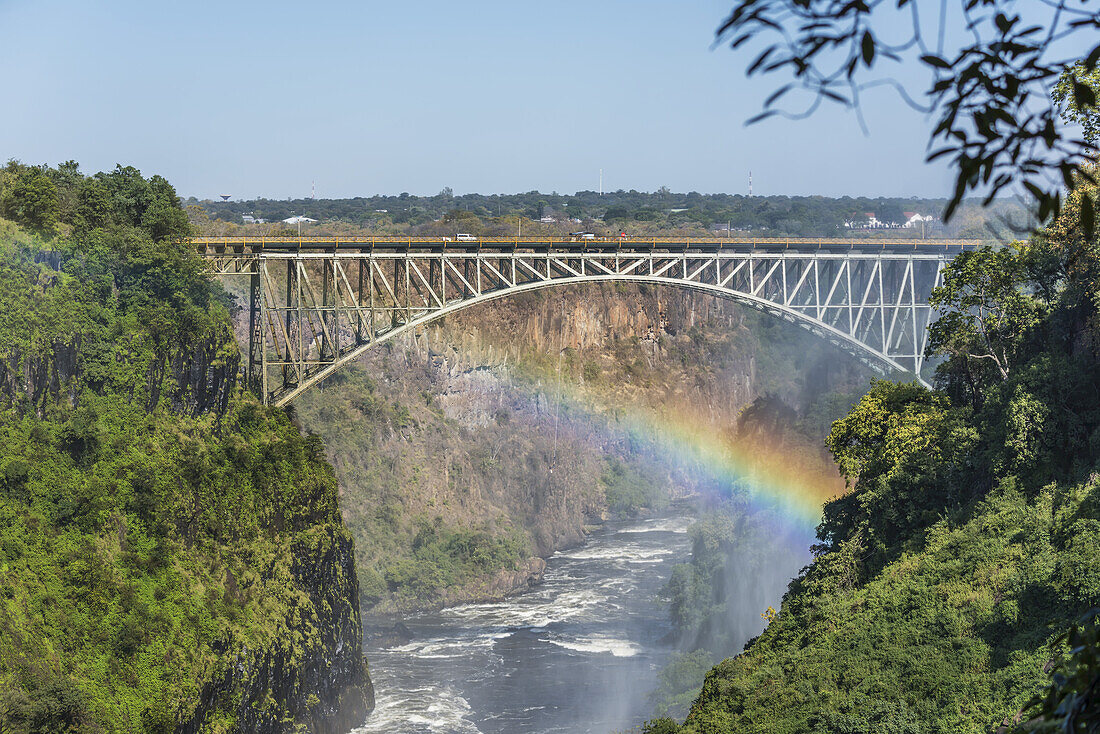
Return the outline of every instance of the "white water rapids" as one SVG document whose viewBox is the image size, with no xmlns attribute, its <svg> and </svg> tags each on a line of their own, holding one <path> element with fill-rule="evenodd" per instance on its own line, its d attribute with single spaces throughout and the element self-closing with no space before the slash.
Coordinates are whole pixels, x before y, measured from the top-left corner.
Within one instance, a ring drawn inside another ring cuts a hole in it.
<svg viewBox="0 0 1100 734">
<path fill-rule="evenodd" d="M 690 560 L 689 518 L 674 517 L 611 525 L 593 534 L 583 547 L 556 554 L 548 562 L 544 583 L 529 592 L 499 603 L 472 604 L 402 619 L 413 635 L 407 643 L 379 649 L 365 645 L 377 694 L 377 708 L 357 734 L 547 734 L 553 732 L 606 732 L 628 729 L 653 714 L 647 695 L 656 685 L 656 676 L 674 650 L 664 638 L 670 631 L 667 608 L 657 597 L 675 564 Z"/>
</svg>

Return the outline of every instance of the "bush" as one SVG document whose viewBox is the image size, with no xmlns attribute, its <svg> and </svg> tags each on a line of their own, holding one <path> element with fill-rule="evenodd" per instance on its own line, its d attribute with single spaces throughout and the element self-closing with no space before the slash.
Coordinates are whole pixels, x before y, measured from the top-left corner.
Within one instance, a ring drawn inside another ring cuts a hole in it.
<svg viewBox="0 0 1100 734">
<path fill-rule="evenodd" d="M 680 727 L 672 718 L 666 717 L 662 717 L 647 721 L 642 726 L 642 734 L 676 734 L 680 731 Z"/>
<path fill-rule="evenodd" d="M 625 464 L 616 457 L 611 457 L 606 460 L 604 470 L 600 477 L 600 483 L 604 489 L 609 509 L 616 514 L 635 515 L 641 509 L 659 509 L 667 503 L 667 497 L 656 484 Z"/>
</svg>

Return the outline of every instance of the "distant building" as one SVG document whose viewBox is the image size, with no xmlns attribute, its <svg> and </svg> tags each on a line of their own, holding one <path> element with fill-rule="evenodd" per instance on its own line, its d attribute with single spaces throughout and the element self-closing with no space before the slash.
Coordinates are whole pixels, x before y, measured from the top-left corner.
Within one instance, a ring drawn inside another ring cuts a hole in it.
<svg viewBox="0 0 1100 734">
<path fill-rule="evenodd" d="M 539 221 L 542 223 L 546 223 L 551 224 L 556 222 L 555 217 L 548 215 L 541 217 Z"/>
<path fill-rule="evenodd" d="M 922 215 L 918 213 L 910 212 L 904 212 L 905 221 L 901 226 L 904 228 L 911 228 L 922 225 L 922 223 L 926 225 L 931 224 L 936 220 L 932 215 Z"/>
<path fill-rule="evenodd" d="M 861 215 L 853 215 L 849 220 L 845 221 L 845 227 L 851 229 L 875 229 L 888 227 L 887 223 L 879 221 L 874 213 L 866 212 Z"/>
<path fill-rule="evenodd" d="M 913 212 L 903 212 L 903 221 L 899 222 L 889 222 L 878 220 L 874 213 L 867 212 L 860 215 L 853 215 L 850 219 L 846 220 L 844 226 L 850 229 L 862 229 L 911 228 L 930 225 L 937 222 L 936 218 L 931 215 L 923 215 Z"/>
<path fill-rule="evenodd" d="M 256 218 L 251 215 L 242 215 L 242 222 L 246 224 L 261 224 L 266 223 L 266 219 L 262 218 Z"/>
</svg>

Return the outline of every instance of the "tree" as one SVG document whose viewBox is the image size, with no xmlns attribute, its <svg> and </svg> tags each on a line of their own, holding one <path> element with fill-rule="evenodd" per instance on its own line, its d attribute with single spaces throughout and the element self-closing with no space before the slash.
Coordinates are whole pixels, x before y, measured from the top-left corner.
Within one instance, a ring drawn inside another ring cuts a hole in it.
<svg viewBox="0 0 1100 734">
<path fill-rule="evenodd" d="M 110 219 L 112 208 L 109 194 L 105 185 L 99 180 L 92 178 L 87 178 L 83 183 L 79 191 L 77 204 L 73 223 L 79 229 L 88 230 L 106 226 Z"/>
<path fill-rule="evenodd" d="M 929 327 L 928 356 L 944 356 L 948 359 L 937 368 L 937 379 L 956 400 L 979 407 L 985 387 L 1008 378 L 1024 333 L 1037 323 L 1041 314 L 1038 301 L 1022 291 L 1028 277 L 1019 251 L 1008 248 L 997 249 L 987 248 L 961 253 L 945 268 L 942 285 L 933 290 L 929 300 L 929 305 L 940 313 L 939 319 Z"/>
<path fill-rule="evenodd" d="M 142 217 L 141 225 L 155 241 L 184 237 L 189 235 L 192 230 L 186 214 L 179 206 L 174 206 L 167 200 L 158 197 L 145 211 Z"/>
<path fill-rule="evenodd" d="M 117 165 L 114 171 L 107 173 L 97 173 L 95 178 L 104 184 L 114 205 L 114 210 L 125 225 L 139 226 L 143 216 L 152 199 L 150 183 L 143 178 L 140 171 L 134 167 Z"/>
<path fill-rule="evenodd" d="M 1031 276 L 1046 299 L 1051 300 L 1060 287 L 1072 289 L 1068 301 L 1083 305 L 1091 305 L 1094 311 L 1100 304 L 1094 295 L 1100 293 L 1100 238 L 1095 231 L 1088 231 L 1082 223 L 1086 217 L 1093 216 L 1097 209 L 1100 192 L 1096 184 L 1082 180 L 1069 194 L 1061 213 L 1052 223 L 1036 236 L 1027 254 Z"/>
<path fill-rule="evenodd" d="M 1065 121 L 1082 126 L 1083 140 L 1095 149 L 1100 143 L 1100 107 L 1096 104 L 1100 93 L 1100 69 L 1089 69 L 1081 62 L 1065 68 L 1054 87 L 1052 98 L 1059 106 L 1060 114 Z"/>
<path fill-rule="evenodd" d="M 1057 639 L 1053 646 L 1056 652 L 1063 645 L 1068 646 L 1070 654 L 1057 663 L 1052 672 L 1052 682 L 1046 689 L 1045 694 L 1033 700 L 1027 712 L 1035 718 L 1018 729 L 1020 733 L 1040 731 L 1092 734 L 1100 730 L 1100 623 L 1100 609 L 1093 609 L 1068 631 Z M 1036 721 L 1046 722 L 1046 728 L 1035 728 Z"/>
<path fill-rule="evenodd" d="M 79 164 L 73 159 L 60 164 L 54 169 L 47 168 L 45 172 L 56 185 L 58 193 L 59 212 L 58 219 L 65 222 L 71 222 L 75 215 L 75 211 L 78 205 L 79 194 L 85 178 L 79 171 Z"/>
<path fill-rule="evenodd" d="M 1066 66 L 1080 58 L 1058 56 L 1059 51 L 1083 41 L 1091 49 L 1081 63 L 1082 72 L 1092 74 L 1100 61 L 1100 45 L 1095 41 L 1100 22 L 1095 0 L 1045 0 L 1041 3 L 1015 3 L 1010 0 L 956 0 L 970 42 L 953 54 L 945 46 L 945 26 L 951 12 L 944 1 L 931 17 L 922 15 L 930 4 L 907 0 L 892 2 L 850 2 L 846 0 L 739 0 L 715 36 L 735 49 L 756 47 L 747 74 L 785 74 L 790 77 L 767 99 L 764 110 L 753 121 L 779 114 L 797 118 L 808 116 L 827 100 L 859 110 L 861 95 L 875 86 L 892 85 L 910 105 L 938 116 L 930 141 L 929 160 L 952 159 L 956 181 L 943 215 L 949 220 L 969 192 L 984 192 L 986 204 L 1003 191 L 1020 187 L 1034 199 L 1041 222 L 1052 220 L 1061 206 L 1062 184 L 1070 188 L 1091 157 L 1087 141 L 1073 137 L 1058 125 L 1059 105 L 1049 95 Z M 890 76 L 873 76 L 884 64 L 915 60 L 931 77 L 923 94 L 925 101 Z M 1075 105 L 1093 110 L 1095 98 L 1077 74 L 1070 83 Z M 801 113 L 780 106 L 801 91 L 810 97 Z M 895 41 L 899 17 L 906 28 L 905 37 Z"/>
<path fill-rule="evenodd" d="M 145 208 L 141 213 L 140 226 L 148 232 L 155 241 L 188 236 L 191 231 L 190 225 L 174 187 L 160 175 L 154 175 L 148 181 L 148 191 Z M 239 222 L 239 214 L 232 213 L 233 221 Z"/>
<path fill-rule="evenodd" d="M 930 391 L 918 384 L 875 381 L 870 390 L 846 416 L 834 423 L 825 441 L 851 491 L 825 505 L 823 521 L 816 532 L 823 544 L 817 551 L 836 550 L 843 542 L 854 541 L 867 551 L 863 559 L 870 566 L 881 565 L 887 548 L 894 547 L 916 529 L 926 526 L 959 500 L 953 475 L 977 443 L 977 435 L 968 420 L 968 411 L 954 407 L 942 393 Z"/>
<path fill-rule="evenodd" d="M 901 224 L 905 222 L 905 217 L 901 205 L 895 201 L 889 201 L 879 206 L 876 212 L 876 217 L 881 221 L 890 224 Z"/>
<path fill-rule="evenodd" d="M 13 162 L 8 165 L 9 176 L 4 189 L 0 194 L 0 213 L 21 225 L 43 234 L 51 233 L 57 225 L 59 208 L 57 187 L 47 174 L 39 167 L 25 167 Z"/>
</svg>

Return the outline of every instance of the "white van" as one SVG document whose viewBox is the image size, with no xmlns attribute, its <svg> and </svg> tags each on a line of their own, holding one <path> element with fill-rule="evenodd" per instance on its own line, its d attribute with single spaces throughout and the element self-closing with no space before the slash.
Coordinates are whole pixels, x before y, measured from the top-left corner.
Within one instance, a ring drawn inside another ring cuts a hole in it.
<svg viewBox="0 0 1100 734">
<path fill-rule="evenodd" d="M 477 236 L 471 234 L 465 233 L 458 233 L 454 236 L 456 241 L 477 241 Z"/>
</svg>

